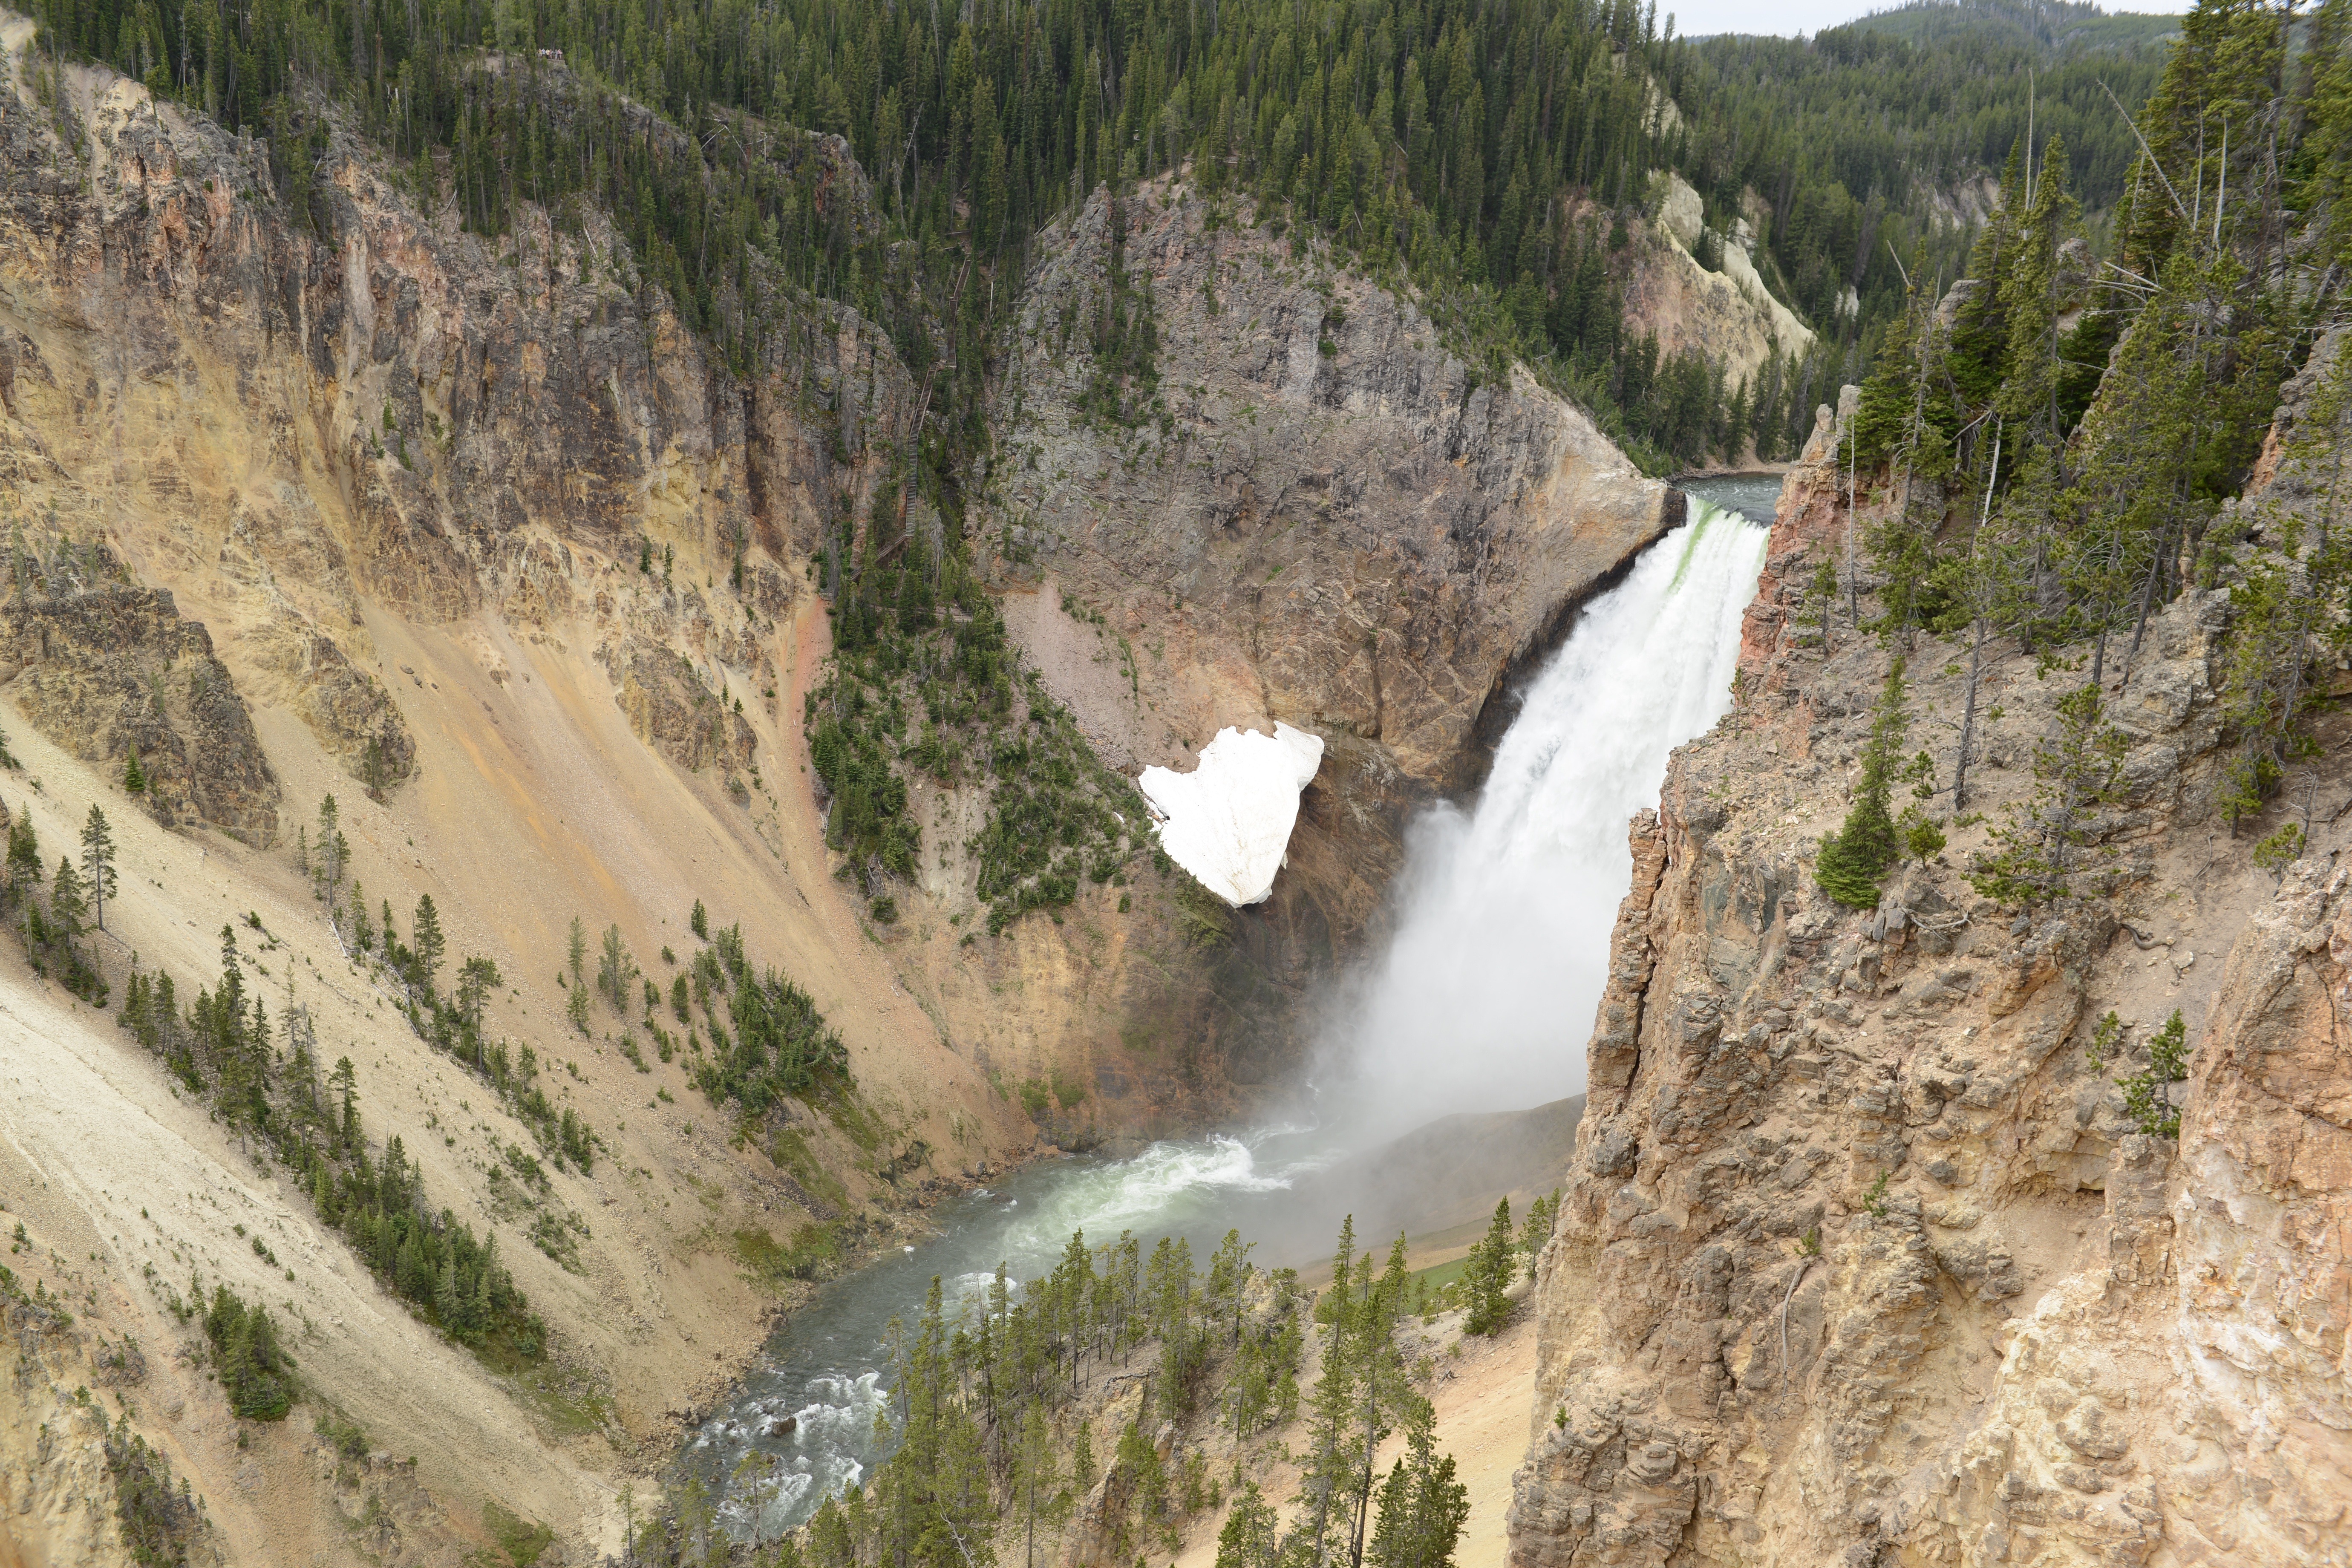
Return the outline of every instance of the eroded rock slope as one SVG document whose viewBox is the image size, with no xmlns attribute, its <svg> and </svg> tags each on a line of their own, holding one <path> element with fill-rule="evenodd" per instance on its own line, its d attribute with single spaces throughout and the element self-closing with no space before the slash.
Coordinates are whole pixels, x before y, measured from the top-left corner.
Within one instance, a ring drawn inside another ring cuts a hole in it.
<svg viewBox="0 0 2352 1568">
<path fill-rule="evenodd" d="M 2126 797 L 2099 826 L 2117 850 L 2114 894 L 2010 911 L 1975 895 L 1959 870 L 2031 784 L 2031 751 L 2063 682 L 2012 648 L 1988 658 L 1969 812 L 1944 855 L 1904 870 L 1875 911 L 1843 910 L 1811 879 L 1820 836 L 1836 827 L 1885 655 L 1833 615 L 1827 650 L 1799 584 L 1843 535 L 1829 414 L 1783 494 L 1763 590 L 1749 619 L 1740 706 L 1675 759 L 1659 811 L 1634 823 L 1635 879 L 1613 937 L 1612 978 L 1591 1045 L 1591 1092 L 1560 1228 L 1542 1258 L 1540 1372 L 1511 1529 L 1514 1568 L 1680 1563 L 2197 1563 L 2343 1562 L 2352 1462 L 2343 1357 L 2347 1257 L 2336 1216 L 2352 1187 L 2340 1084 L 2352 1023 L 2352 886 L 2340 864 L 2342 770 L 2324 763 L 2311 850 L 2278 879 L 2249 864 L 2249 845 L 2275 821 L 2228 829 L 2210 803 L 2221 752 L 2214 649 L 2229 614 L 2227 591 L 2194 592 L 2158 616 L 2127 670 L 2109 669 L 2108 712 L 2126 735 Z M 1927 641 L 1913 651 L 1912 742 L 1934 751 L 1948 791 L 1968 651 Z M 2177 1142 L 2129 1115 L 2117 1079 L 2148 1067 L 2147 1039 L 2178 1009 L 2193 1055 L 2189 1081 L 2157 1091 L 2183 1108 Z"/>
<path fill-rule="evenodd" d="M 1183 182 L 1159 181 L 1116 204 L 1101 191 L 1045 236 L 1024 288 L 1015 357 L 998 392 L 1000 436 L 982 531 L 1010 584 L 1040 587 L 1008 603 L 1014 628 L 1105 751 L 1124 765 L 1195 766 L 1193 752 L 1228 724 L 1270 731 L 1276 720 L 1315 731 L 1328 748 L 1292 842 L 1290 870 L 1249 929 L 1277 973 L 1295 974 L 1347 949 L 1375 914 L 1409 806 L 1475 782 L 1507 706 L 1507 678 L 1556 643 L 1574 608 L 1683 514 L 1680 494 L 1639 474 L 1583 415 L 1516 366 L 1499 377 L 1462 361 L 1410 298 L 1335 265 L 1319 243 L 1294 247 L 1279 220 L 1243 197 L 1206 198 Z M 1149 315 L 1157 336 L 1156 384 L 1123 378 L 1095 347 L 1093 325 L 1112 308 Z"/>
</svg>

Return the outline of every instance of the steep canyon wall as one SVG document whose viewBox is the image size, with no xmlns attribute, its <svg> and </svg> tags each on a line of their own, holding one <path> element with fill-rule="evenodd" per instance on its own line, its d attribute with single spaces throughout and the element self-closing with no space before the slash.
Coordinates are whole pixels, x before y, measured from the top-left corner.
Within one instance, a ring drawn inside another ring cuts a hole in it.
<svg viewBox="0 0 2352 1568">
<path fill-rule="evenodd" d="M 2064 682 L 2012 646 L 1986 652 L 1969 799 L 1945 853 L 1903 868 L 1875 911 L 1843 910 L 1812 881 L 1812 856 L 1840 818 L 1887 657 L 1874 639 L 1803 592 L 1812 565 L 1846 544 L 1828 410 L 1782 495 L 1763 587 L 1749 616 L 1738 710 L 1675 758 L 1659 810 L 1633 825 L 1636 874 L 1612 940 L 1611 983 L 1590 1045 L 1591 1094 L 1559 1227 L 1540 1262 L 1540 1372 L 1511 1522 L 1513 1568 L 1680 1563 L 1888 1564 L 2335 1563 L 2345 1560 L 2352 1458 L 2344 1353 L 2351 1276 L 2339 1216 L 2352 1186 L 2339 1083 L 2352 1031 L 2352 884 L 2341 862 L 2342 720 L 2324 720 L 2313 837 L 2303 859 L 2275 877 L 2248 859 L 2273 819 L 2230 828 L 2210 803 L 2223 752 L 2215 648 L 2231 614 L 2227 589 L 2193 591 L 2155 618 L 2135 657 L 2108 667 L 2107 713 L 2126 736 L 2123 798 L 2096 826 L 2116 860 L 2087 896 L 2017 911 L 1977 896 L 1960 871 L 2032 786 L 2032 747 Z M 1934 753 L 1948 810 L 1970 650 L 1925 638 L 1912 651 L 1911 742 Z M 2145 1042 L 2178 1009 L 2192 1052 L 2177 1140 L 2147 1132 L 2116 1079 L 2148 1066 Z M 2290 472 L 2256 505 L 2294 505 L 2315 487 Z"/>
</svg>

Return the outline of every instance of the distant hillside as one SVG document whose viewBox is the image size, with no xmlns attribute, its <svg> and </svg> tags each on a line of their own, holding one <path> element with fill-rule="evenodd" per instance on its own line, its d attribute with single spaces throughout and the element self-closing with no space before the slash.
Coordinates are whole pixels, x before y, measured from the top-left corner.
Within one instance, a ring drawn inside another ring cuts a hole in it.
<svg viewBox="0 0 2352 1568">
<path fill-rule="evenodd" d="M 1847 291 L 1860 337 L 1900 307 L 1903 266 L 1919 245 L 1925 276 L 1956 277 L 1967 261 L 1970 215 L 1979 213 L 1984 183 L 2031 134 L 2036 149 L 2063 137 L 2075 195 L 2094 215 L 2110 208 L 2121 195 L 2136 149 L 2129 125 L 2108 96 L 2134 109 L 2152 91 L 2167 47 L 2047 43 L 2070 28 L 2121 28 L 2172 19 L 2101 16 L 2093 6 L 1986 0 L 1969 5 L 1928 4 L 1891 11 L 1807 38 L 1722 35 L 1695 41 L 1675 88 L 1690 129 L 1680 168 L 1704 198 L 1709 223 L 1726 226 L 1752 191 L 1768 208 L 1759 265 L 1809 322 L 1832 321 Z"/>
<path fill-rule="evenodd" d="M 2127 54 L 2158 51 L 2181 30 L 2178 16 L 2104 11 L 2095 4 L 2071 4 L 2064 0 L 1921 0 L 1871 14 L 1847 25 L 1924 46 L 1961 39 L 1989 39 L 2012 45 L 2036 47 L 2054 56 L 2093 52 Z"/>
</svg>

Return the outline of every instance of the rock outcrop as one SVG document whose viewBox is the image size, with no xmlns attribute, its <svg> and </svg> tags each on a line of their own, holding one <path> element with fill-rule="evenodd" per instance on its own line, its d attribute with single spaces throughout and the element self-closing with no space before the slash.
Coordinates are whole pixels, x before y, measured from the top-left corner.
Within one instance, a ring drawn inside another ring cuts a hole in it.
<svg viewBox="0 0 2352 1568">
<path fill-rule="evenodd" d="M 1580 411 L 1515 366 L 1499 375 L 1463 362 L 1412 300 L 1334 264 L 1319 241 L 1294 247 L 1278 218 L 1240 197 L 1205 197 L 1182 181 L 1146 183 L 1118 205 L 1102 190 L 1039 240 L 1002 391 L 991 507 L 980 525 L 1008 583 L 1045 585 L 1011 621 L 1055 689 L 1116 766 L 1181 765 L 1223 727 L 1288 723 L 1321 734 L 1329 750 L 1304 801 L 1287 873 L 1249 930 L 1283 968 L 1329 962 L 1374 918 L 1410 806 L 1477 781 L 1507 701 L 1508 678 L 1555 646 L 1575 607 L 1683 515 L 1680 494 L 1642 477 Z M 1125 408 L 1110 407 L 1088 327 L 1113 307 L 1149 314 L 1157 338 L 1156 384 L 1130 377 Z"/>
<path fill-rule="evenodd" d="M 72 753 L 120 779 L 135 755 L 146 782 L 142 798 L 162 820 L 206 822 L 257 847 L 269 844 L 277 832 L 280 789 L 246 707 L 204 627 L 179 616 L 171 593 L 132 585 L 104 545 L 37 536 L 29 549 L 20 526 L 13 542 L 14 596 L 0 607 L 0 682 L 34 726 Z"/>
<path fill-rule="evenodd" d="M 620 684 L 619 702 L 636 733 L 691 773 L 712 767 L 728 778 L 751 767 L 757 737 L 741 715 L 740 698 L 732 710 L 719 694 L 711 690 L 690 661 L 671 648 L 634 642 L 609 656 L 606 663 Z"/>
<path fill-rule="evenodd" d="M 1634 332 L 1655 331 L 1664 355 L 1695 349 L 1723 368 L 1727 388 L 1746 380 L 1751 390 L 1760 385 L 1762 368 L 1773 353 L 1800 358 L 1813 346 L 1816 334 L 1772 293 L 1753 262 L 1753 237 L 1745 220 L 1735 220 L 1734 233 L 1713 237 L 1720 251 L 1719 268 L 1711 270 L 1696 259 L 1706 230 L 1702 198 L 1679 174 L 1667 173 L 1655 218 L 1640 225 L 1635 248 L 1628 265 L 1624 305 L 1628 325 Z"/>
<path fill-rule="evenodd" d="M 2126 736 L 2126 797 L 2097 826 L 2116 858 L 2080 897 L 2020 912 L 1979 898 L 1959 872 L 2031 786 L 2032 748 L 2064 685 L 2011 646 L 1987 649 L 1969 798 L 1945 855 L 1903 868 L 1874 911 L 1840 909 L 1811 880 L 1812 854 L 1837 821 L 1886 656 L 1834 612 L 1826 648 L 1800 584 L 1843 531 L 1828 412 L 1785 490 L 1759 605 L 1748 618 L 1740 707 L 1675 758 L 1658 812 L 1633 824 L 1635 877 L 1612 940 L 1612 971 L 1590 1047 L 1591 1096 L 1559 1227 L 1540 1260 L 1540 1360 L 1530 1445 L 1511 1511 L 1513 1568 L 1716 1563 L 1811 1564 L 2320 1563 L 2345 1560 L 2352 1462 L 2342 1209 L 2352 1194 L 2342 1079 L 2352 1026 L 2352 880 L 2329 823 L 2275 886 L 2208 804 L 2223 752 L 2213 684 L 2227 592 L 2193 592 L 2158 616 L 2128 671 L 2109 670 L 2108 714 Z M 1969 651 L 1927 641 L 1913 650 L 1912 743 L 1927 743 L 1948 792 Z M 2147 1041 L 2178 1009 L 2193 1058 L 2187 1083 L 2155 1082 L 2151 1111 L 2132 1113 L 2117 1079 L 2151 1069 Z M 2179 1140 L 2162 1134 L 2166 1105 L 2180 1107 Z"/>
</svg>

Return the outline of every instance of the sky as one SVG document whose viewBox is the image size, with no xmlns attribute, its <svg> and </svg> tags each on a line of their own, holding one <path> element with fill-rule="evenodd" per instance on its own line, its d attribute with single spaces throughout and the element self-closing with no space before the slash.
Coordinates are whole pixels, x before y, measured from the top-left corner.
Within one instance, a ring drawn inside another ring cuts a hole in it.
<svg viewBox="0 0 2352 1568">
<path fill-rule="evenodd" d="M 1897 0 L 1658 0 L 1661 16 L 1673 13 L 1678 35 L 1696 37 L 1726 32 L 1782 36 L 1811 35 L 1879 9 L 1889 8 Z M 2134 0 L 2128 5 L 2105 6 L 2111 12 L 2179 14 L 2189 9 L 2189 0 Z"/>
</svg>

